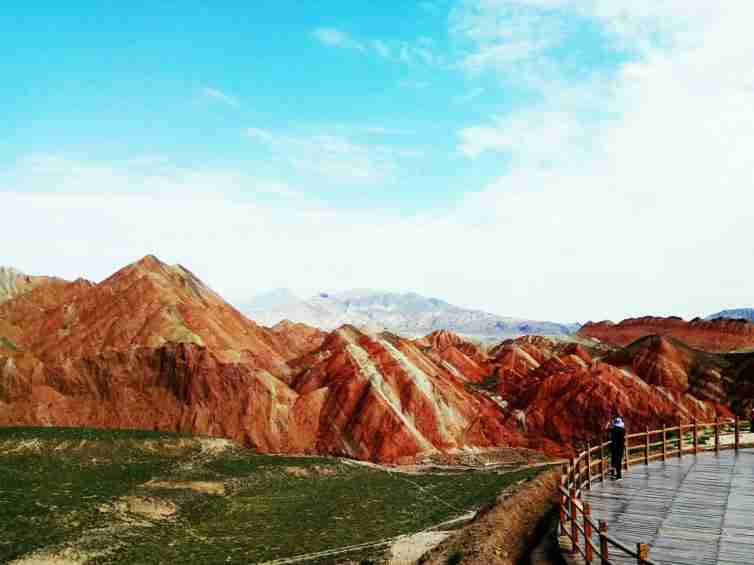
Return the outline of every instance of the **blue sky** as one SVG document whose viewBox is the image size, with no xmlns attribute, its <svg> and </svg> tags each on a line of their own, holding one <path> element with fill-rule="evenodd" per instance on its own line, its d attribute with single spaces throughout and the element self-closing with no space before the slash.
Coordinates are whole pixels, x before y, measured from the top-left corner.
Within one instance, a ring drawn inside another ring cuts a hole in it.
<svg viewBox="0 0 754 565">
<path fill-rule="evenodd" d="M 464 192 L 477 190 L 497 175 L 506 156 L 482 156 L 472 163 L 456 150 L 458 129 L 490 115 L 508 115 L 537 101 L 542 95 L 513 77 L 504 82 L 483 72 L 465 72 L 461 65 L 470 43 L 450 30 L 450 3 L 438 2 L 265 2 L 227 2 L 221 9 L 206 2 L 77 2 L 74 7 L 55 2 L 6 8 L 0 31 L 13 56 L 3 66 L 6 86 L 0 94 L 11 132 L 3 137 L 0 156 L 7 165 L 22 155 L 66 152 L 67 157 L 100 160 L 136 159 L 156 155 L 176 163 L 231 166 L 289 181 L 327 202 L 343 207 L 385 207 L 409 213 L 454 202 Z M 289 138 L 315 141 L 323 135 L 358 146 L 363 154 L 359 165 L 371 164 L 375 170 L 351 177 L 325 174 L 314 175 L 305 165 L 291 166 L 289 145 L 269 146 L 243 133 L 251 127 Z M 610 67 L 617 59 L 603 47 L 600 35 L 580 20 L 563 18 L 563 23 L 576 29 L 573 40 L 552 49 L 565 79 L 582 74 L 589 67 Z"/>
<path fill-rule="evenodd" d="M 709 237 L 691 227 L 714 211 L 725 213 L 722 194 L 735 201 L 748 180 L 743 155 L 736 153 L 750 134 L 746 109 L 749 40 L 737 23 L 749 15 L 745 3 L 733 2 L 724 10 L 701 3 L 693 16 L 684 2 L 539 0 L 377 1 L 341 2 L 266 1 L 214 3 L 185 0 L 180 2 L 103 1 L 12 3 L 0 17 L 2 135 L 0 139 L 0 194 L 21 230 L 32 223 L 50 228 L 10 249 L 2 261 L 31 272 L 102 278 L 119 266 L 149 252 L 188 265 L 237 302 L 276 285 L 307 291 L 366 287 L 419 292 L 504 314 L 567 320 L 624 316 L 649 312 L 695 315 L 752 300 L 740 276 L 698 278 L 693 261 L 700 251 L 725 264 L 716 250 L 722 240 L 732 257 L 745 252 L 739 241 L 748 234 L 745 218 L 735 217 Z M 666 224 L 680 197 L 688 200 L 685 219 Z M 640 290 L 627 304 L 607 290 L 615 287 Z M 644 271 L 625 261 L 639 250 L 646 260 Z M 707 187 L 722 176 L 726 181 L 712 200 Z M 676 289 L 692 280 L 693 291 L 680 296 Z"/>
</svg>

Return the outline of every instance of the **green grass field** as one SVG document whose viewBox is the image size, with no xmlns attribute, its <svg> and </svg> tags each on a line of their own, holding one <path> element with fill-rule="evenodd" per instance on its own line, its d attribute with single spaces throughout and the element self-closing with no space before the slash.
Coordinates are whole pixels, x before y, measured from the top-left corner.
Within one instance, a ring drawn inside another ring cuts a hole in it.
<svg viewBox="0 0 754 565">
<path fill-rule="evenodd" d="M 34 555 L 51 556 L 74 563 L 182 563 L 252 563 L 377 540 L 426 528 L 493 500 L 505 486 L 533 476 L 536 471 L 439 473 L 406 476 L 342 462 L 331 458 L 265 456 L 216 440 L 150 432 L 38 428 L 0 428 L 0 563 Z"/>
</svg>

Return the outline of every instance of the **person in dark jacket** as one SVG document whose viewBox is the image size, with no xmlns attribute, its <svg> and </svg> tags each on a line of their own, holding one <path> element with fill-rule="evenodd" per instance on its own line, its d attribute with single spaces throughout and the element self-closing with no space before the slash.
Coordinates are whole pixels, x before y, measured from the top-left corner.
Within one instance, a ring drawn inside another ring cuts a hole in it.
<svg viewBox="0 0 754 565">
<path fill-rule="evenodd" d="M 622 480 L 622 475 L 623 459 L 625 448 L 625 425 L 623 420 L 619 414 L 615 414 L 609 425 L 611 453 L 611 463 L 614 470 L 614 476 L 616 480 Z"/>
</svg>

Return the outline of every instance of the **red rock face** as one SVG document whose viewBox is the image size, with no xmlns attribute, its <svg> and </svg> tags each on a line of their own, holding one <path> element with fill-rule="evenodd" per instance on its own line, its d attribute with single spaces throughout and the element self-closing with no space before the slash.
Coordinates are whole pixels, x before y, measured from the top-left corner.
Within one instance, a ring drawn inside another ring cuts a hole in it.
<svg viewBox="0 0 754 565">
<path fill-rule="evenodd" d="M 323 452 L 335 451 L 359 458 L 373 458 L 383 461 L 405 461 L 436 450 L 447 451 L 469 448 L 482 448 L 523 445 L 523 440 L 519 434 L 506 428 L 503 414 L 496 403 L 484 395 L 468 390 L 463 377 L 457 376 L 457 369 L 436 362 L 411 341 L 386 334 L 370 337 L 349 326 L 345 326 L 328 337 L 321 349 L 309 355 L 304 364 L 308 367 L 294 380 L 293 388 L 302 394 L 327 389 L 327 396 L 321 418 L 321 432 L 317 450 Z"/>
<path fill-rule="evenodd" d="M 651 317 L 642 318 L 628 319 L 616 324 L 609 322 L 588 323 L 579 330 L 579 335 L 590 337 L 618 346 L 625 346 L 640 338 L 650 335 L 658 335 L 676 338 L 690 346 L 704 351 L 717 352 L 727 352 L 754 347 L 754 324 L 745 320 L 719 319 L 707 321 L 698 318 L 688 322 L 676 317 L 663 318 Z"/>
<path fill-rule="evenodd" d="M 284 360 L 290 353 L 289 346 L 279 334 L 263 329 L 234 309 L 183 267 L 166 265 L 152 256 L 147 257 L 119 271 L 98 285 L 83 281 L 58 285 L 43 285 L 17 298 L 0 305 L 0 318 L 20 329 L 17 346 L 46 362 L 58 364 L 67 360 L 94 356 L 108 349 L 125 350 L 135 347 L 159 347 L 168 343 L 192 343 L 208 347 L 219 359 L 230 362 L 247 362 L 278 375 L 285 375 L 289 370 Z"/>
<path fill-rule="evenodd" d="M 410 462 L 424 454 L 516 446 L 541 448 L 552 454 L 565 454 L 572 441 L 597 438 L 613 410 L 621 411 L 631 430 L 673 422 L 679 416 L 707 419 L 726 410 L 739 392 L 754 389 L 754 355 L 716 355 L 693 350 L 671 338 L 647 338 L 612 354 L 596 349 L 595 358 L 582 346 L 531 336 L 505 342 L 489 352 L 444 330 L 414 341 L 389 334 L 369 335 L 347 325 L 330 334 L 299 324 L 283 322 L 272 328 L 261 327 L 244 317 L 183 267 L 165 265 L 150 255 L 99 283 L 47 279 L 0 304 L 0 425 L 59 425 L 157 429 L 229 437 L 265 452 L 340 455 L 383 462 Z"/>
<path fill-rule="evenodd" d="M 623 417 L 629 431 L 643 431 L 646 427 L 655 428 L 676 423 L 680 417 L 687 421 L 694 419 L 708 421 L 714 418 L 718 408 L 715 404 L 700 402 L 692 396 L 649 385 L 631 372 L 614 367 L 605 363 L 596 363 L 587 369 L 564 365 L 558 369 L 540 373 L 540 380 L 534 383 L 525 391 L 520 400 L 526 407 L 527 425 L 559 443 L 573 445 L 575 441 L 594 441 L 603 436 L 605 426 L 616 411 Z"/>
<path fill-rule="evenodd" d="M 479 346 L 447 330 L 439 330 L 413 342 L 418 347 L 436 363 L 448 370 L 461 379 L 474 382 L 480 382 L 490 376 L 492 370 L 488 357 Z"/>
<path fill-rule="evenodd" d="M 308 326 L 302 323 L 295 323 L 287 320 L 283 320 L 271 328 L 274 333 L 279 337 L 280 344 L 279 348 L 283 353 L 286 361 L 293 360 L 309 352 L 319 348 L 323 343 L 328 334 L 319 329 Z"/>
<path fill-rule="evenodd" d="M 677 423 L 678 418 L 710 421 L 717 414 L 730 417 L 731 413 L 726 406 L 732 403 L 737 385 L 724 390 L 723 382 L 746 382 L 754 371 L 745 368 L 747 355 L 735 361 L 721 356 L 693 350 L 674 340 L 656 336 L 646 338 L 626 348 L 615 351 L 600 361 L 594 361 L 588 351 L 578 344 L 562 344 L 543 338 L 521 338 L 507 342 L 494 350 L 498 393 L 526 424 L 526 434 L 532 444 L 540 437 L 555 443 L 547 446 L 548 452 L 559 453 L 557 446 L 571 445 L 575 442 L 597 441 L 614 412 L 621 413 L 630 430 L 638 431 Z M 731 376 L 727 379 L 722 377 L 725 371 Z"/>
<path fill-rule="evenodd" d="M 41 276 L 30 276 L 10 268 L 4 267 L 0 267 L 0 303 L 22 295 L 41 285 L 57 284 L 64 284 L 66 281 L 49 277 Z"/>
<path fill-rule="evenodd" d="M 318 395 L 300 396 L 281 381 L 263 371 L 254 371 L 249 365 L 224 363 L 205 348 L 192 344 L 171 344 L 158 348 L 136 348 L 125 351 L 108 350 L 96 356 L 58 365 L 44 364 L 26 359 L 0 361 L 0 376 L 5 383 L 15 384 L 0 391 L 0 425 L 51 425 L 109 427 L 191 432 L 232 438 L 265 451 L 312 453 L 316 427 L 310 426 L 309 417 L 319 409 Z"/>
<path fill-rule="evenodd" d="M 313 328 L 284 322 L 268 330 L 243 317 L 185 268 L 165 265 L 151 256 L 121 270 L 98 285 L 83 281 L 43 285 L 0 305 L 0 336 L 13 335 L 14 345 L 0 349 L 0 425 L 68 425 L 176 430 L 229 437 L 267 452 L 336 454 L 387 462 L 408 461 L 423 453 L 518 445 L 524 441 L 518 432 L 508 429 L 499 406 L 487 396 L 467 388 L 468 383 L 490 373 L 481 350 L 455 336 L 431 336 L 425 351 L 409 340 L 387 335 L 370 337 L 349 326 L 327 335 Z"/>
</svg>

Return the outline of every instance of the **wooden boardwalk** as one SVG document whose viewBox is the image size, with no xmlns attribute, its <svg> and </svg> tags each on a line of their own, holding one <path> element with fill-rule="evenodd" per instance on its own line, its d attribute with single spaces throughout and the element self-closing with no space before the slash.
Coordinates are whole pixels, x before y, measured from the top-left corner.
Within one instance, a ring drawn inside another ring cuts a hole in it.
<svg viewBox="0 0 754 565">
<path fill-rule="evenodd" d="M 754 564 L 754 450 L 743 449 L 737 452 L 730 450 L 716 454 L 708 452 L 634 466 L 624 473 L 624 481 L 597 482 L 583 492 L 583 501 L 591 503 L 593 520 L 606 520 L 609 524 L 609 534 L 632 548 L 639 542 L 650 545 L 649 559 L 658 564 L 709 565 Z M 636 563 L 635 559 L 610 555 L 610 563 Z M 574 556 L 567 559 L 568 563 L 585 563 L 583 558 Z M 598 539 L 595 534 L 594 540 L 599 548 Z"/>
</svg>

